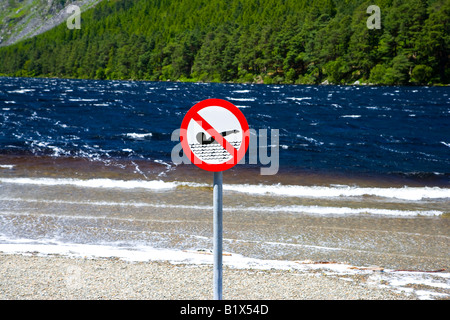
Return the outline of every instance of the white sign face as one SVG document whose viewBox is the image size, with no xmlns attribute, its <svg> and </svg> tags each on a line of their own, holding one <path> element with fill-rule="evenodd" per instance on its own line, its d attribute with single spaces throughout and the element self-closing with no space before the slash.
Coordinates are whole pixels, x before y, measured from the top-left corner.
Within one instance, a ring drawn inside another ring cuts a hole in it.
<svg viewBox="0 0 450 320">
<path fill-rule="evenodd" d="M 222 164 L 232 159 L 234 155 L 229 153 L 214 137 L 207 132 L 208 125 L 204 128 L 196 121 L 191 119 L 187 129 L 187 139 L 191 150 L 197 158 L 208 164 Z M 217 106 L 212 106 L 201 109 L 198 113 L 208 124 L 221 134 L 223 138 L 237 150 L 240 148 L 243 139 L 242 128 L 238 120 L 234 114 L 228 110 Z"/>
<path fill-rule="evenodd" d="M 237 164 L 244 155 L 248 147 L 249 135 L 248 125 L 242 112 L 236 107 L 227 101 L 216 99 L 209 99 L 199 103 L 189 110 L 184 119 L 181 128 L 181 140 L 184 151 L 193 163 L 203 169 L 211 171 L 223 171 Z"/>
</svg>

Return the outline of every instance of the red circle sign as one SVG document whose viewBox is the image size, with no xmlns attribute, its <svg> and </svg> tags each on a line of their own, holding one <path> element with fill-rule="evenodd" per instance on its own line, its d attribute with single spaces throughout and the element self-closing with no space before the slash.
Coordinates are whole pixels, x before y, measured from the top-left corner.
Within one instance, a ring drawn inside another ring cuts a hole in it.
<svg viewBox="0 0 450 320">
<path fill-rule="evenodd" d="M 228 170 L 235 165 L 244 157 L 249 145 L 249 128 L 245 117 L 241 111 L 234 105 L 226 100 L 216 99 L 207 99 L 196 104 L 188 111 L 183 120 L 181 126 L 180 138 L 183 151 L 193 164 L 204 170 L 216 172 Z"/>
</svg>

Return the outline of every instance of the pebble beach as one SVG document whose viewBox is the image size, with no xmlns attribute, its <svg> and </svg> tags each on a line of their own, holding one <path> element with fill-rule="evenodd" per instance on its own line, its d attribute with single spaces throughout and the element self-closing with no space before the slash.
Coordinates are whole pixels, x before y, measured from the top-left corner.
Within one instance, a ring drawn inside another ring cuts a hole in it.
<svg viewBox="0 0 450 320">
<path fill-rule="evenodd" d="M 119 299 L 124 300 L 208 300 L 213 298 L 211 189 L 208 178 L 190 181 L 188 171 L 180 182 L 168 176 L 163 180 L 156 178 L 152 180 L 128 179 L 121 173 L 85 168 L 86 162 L 64 161 L 7 158 L 0 179 L 0 299 L 103 300 Z M 231 300 L 439 300 L 450 298 L 448 199 L 444 188 L 404 187 L 372 181 L 357 181 L 361 187 L 334 185 L 307 175 L 301 179 L 305 185 L 296 185 L 287 177 L 283 185 L 265 184 L 246 185 L 246 175 L 240 174 L 240 184 L 225 184 L 223 249 L 224 253 L 223 298 Z M 435 192 L 440 198 L 432 198 Z M 287 192 L 287 197 L 278 192 Z"/>
<path fill-rule="evenodd" d="M 0 300 L 117 300 L 212 300 L 212 266 L 173 264 L 161 261 L 151 262 L 128 262 L 117 259 L 92 259 L 57 256 L 20 255 L 0 254 Z M 328 275 L 320 271 L 314 272 L 301 272 L 297 270 L 264 270 L 238 269 L 225 267 L 223 277 L 223 299 L 228 300 L 406 300 L 417 299 L 417 296 L 396 292 L 390 288 L 381 288 L 370 279 L 377 271 L 363 275 L 348 275 L 344 276 Z"/>
</svg>

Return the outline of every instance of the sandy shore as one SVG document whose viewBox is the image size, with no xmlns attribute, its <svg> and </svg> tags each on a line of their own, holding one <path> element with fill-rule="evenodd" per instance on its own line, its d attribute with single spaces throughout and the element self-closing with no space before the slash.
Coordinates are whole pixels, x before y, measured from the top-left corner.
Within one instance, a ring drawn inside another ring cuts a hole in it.
<svg viewBox="0 0 450 320">
<path fill-rule="evenodd" d="M 88 259 L 57 256 L 16 255 L 0 254 L 0 299 L 94 299 L 107 300 L 111 299 L 194 300 L 212 299 L 212 267 L 196 265 L 176 265 L 165 262 L 128 262 L 116 259 Z M 351 300 L 355 299 L 370 300 L 395 300 L 416 299 L 412 296 L 396 293 L 387 288 L 381 288 L 371 285 L 365 276 L 355 275 L 336 277 L 320 273 L 303 273 L 299 271 L 287 271 L 273 270 L 267 271 L 224 268 L 223 295 L 226 300 L 309 300 L 340 299 Z"/>
</svg>

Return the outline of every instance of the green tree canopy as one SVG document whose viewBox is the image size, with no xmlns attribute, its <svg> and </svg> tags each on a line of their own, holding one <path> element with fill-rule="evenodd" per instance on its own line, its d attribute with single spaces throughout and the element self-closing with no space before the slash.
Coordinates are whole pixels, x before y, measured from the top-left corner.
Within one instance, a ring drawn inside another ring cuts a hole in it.
<svg viewBox="0 0 450 320">
<path fill-rule="evenodd" d="M 14 76 L 32 76 L 109 79 L 259 82 L 272 83 L 321 83 L 326 80 L 330 83 L 343 84 L 358 81 L 379 84 L 448 84 L 450 80 L 450 0 L 377 0 L 371 1 L 349 0 L 128 0 L 101 1 L 95 8 L 82 13 L 81 29 L 69 30 L 64 23 L 43 34 L 7 47 L 0 48 L 0 74 Z M 368 18 L 367 7 L 374 4 L 381 8 L 381 29 L 368 29 L 366 23 Z"/>
</svg>

